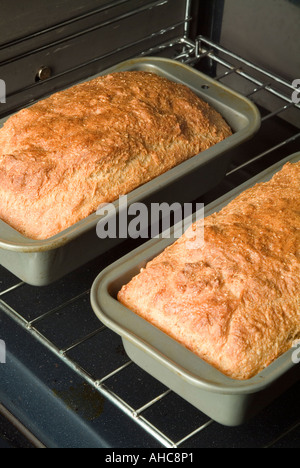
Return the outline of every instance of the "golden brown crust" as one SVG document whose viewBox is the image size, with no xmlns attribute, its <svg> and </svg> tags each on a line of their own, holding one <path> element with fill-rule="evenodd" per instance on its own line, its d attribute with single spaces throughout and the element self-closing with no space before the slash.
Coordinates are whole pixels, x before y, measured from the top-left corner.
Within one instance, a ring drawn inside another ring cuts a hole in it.
<svg viewBox="0 0 300 468">
<path fill-rule="evenodd" d="M 54 95 L 11 117 L 0 131 L 0 218 L 27 236 L 36 239 L 44 239 L 54 235 L 94 212 L 101 203 L 111 202 L 229 136 L 233 133 L 221 116 L 186 87 L 150 73 L 142 72 L 123 72 L 109 75 L 86 82 Z"/>
<path fill-rule="evenodd" d="M 204 243 L 202 248 L 191 250 L 186 247 L 191 238 L 190 231 L 148 264 L 144 270 L 119 292 L 118 300 L 158 327 L 225 374 L 232 378 L 241 380 L 253 377 L 291 347 L 294 340 L 300 338 L 300 163 L 286 165 L 269 183 L 258 185 L 244 192 L 220 212 L 204 219 Z M 190 230 L 196 229 L 196 223 Z"/>
</svg>

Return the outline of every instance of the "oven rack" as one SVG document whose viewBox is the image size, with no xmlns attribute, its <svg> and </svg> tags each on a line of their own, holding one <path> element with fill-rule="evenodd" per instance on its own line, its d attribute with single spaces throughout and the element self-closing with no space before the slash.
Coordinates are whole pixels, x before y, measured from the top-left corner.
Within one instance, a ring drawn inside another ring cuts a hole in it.
<svg viewBox="0 0 300 468">
<path fill-rule="evenodd" d="M 62 361 L 73 371 L 82 378 L 105 398 L 111 402 L 163 447 L 170 448 L 176 448 L 187 447 L 203 434 L 208 427 L 215 423 L 207 417 L 200 418 L 196 427 L 191 423 L 184 433 L 175 429 L 171 435 L 152 420 L 147 418 L 150 409 L 155 412 L 155 407 L 161 405 L 173 392 L 166 388 L 162 388 L 154 397 L 152 396 L 140 406 L 133 406 L 126 397 L 115 389 L 111 382 L 120 375 L 124 376 L 130 370 L 136 372 L 135 365 L 127 358 L 123 358 L 121 363 L 99 378 L 92 373 L 85 362 L 79 361 L 74 358 L 76 349 L 90 342 L 96 337 L 100 337 L 108 330 L 99 323 L 85 336 L 81 336 L 81 329 L 75 330 L 79 338 L 73 338 L 67 345 L 60 347 L 55 342 L 43 329 L 43 324 L 51 319 L 53 329 L 57 327 L 62 328 L 61 318 L 65 309 L 85 299 L 86 317 L 95 317 L 88 301 L 90 291 L 88 287 L 68 298 L 37 315 L 33 318 L 22 310 L 21 305 L 15 306 L 11 299 L 12 295 L 18 295 L 22 288 L 31 288 L 16 279 L 13 285 L 0 293 L 0 309 L 5 313 Z M 169 55 L 172 49 L 174 58 L 190 65 L 199 67 L 203 61 L 209 61 L 209 68 L 216 72 L 216 79 L 228 85 L 229 79 L 237 75 L 239 86 L 232 88 L 241 92 L 240 85 L 246 89 L 245 95 L 260 105 L 260 93 L 271 98 L 273 107 L 262 115 L 262 126 L 266 125 L 269 119 L 293 112 L 287 119 L 300 124 L 300 106 L 292 100 L 292 94 L 294 90 L 291 84 L 280 78 L 240 57 L 208 39 L 201 36 L 194 43 L 184 37 L 162 45 L 155 49 L 145 51 L 143 55 L 165 54 Z M 252 154 L 244 161 L 231 167 L 227 175 L 228 180 L 234 175 L 241 174 L 245 178 L 245 170 L 280 149 L 284 153 L 282 158 L 287 156 L 291 143 L 299 142 L 300 132 L 296 125 L 292 125 L 293 131 L 286 137 L 274 144 L 270 144 L 260 152 Z M 61 282 L 55 287 L 63 288 L 65 283 Z M 63 326 L 68 329 L 69 325 L 66 321 Z M 59 316 L 61 320 L 56 324 Z"/>
</svg>

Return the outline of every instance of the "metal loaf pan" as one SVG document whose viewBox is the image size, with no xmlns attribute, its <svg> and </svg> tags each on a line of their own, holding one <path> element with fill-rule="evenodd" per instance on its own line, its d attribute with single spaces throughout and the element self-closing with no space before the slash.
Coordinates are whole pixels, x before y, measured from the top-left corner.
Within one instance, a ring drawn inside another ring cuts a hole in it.
<svg viewBox="0 0 300 468">
<path fill-rule="evenodd" d="M 190 67 L 173 60 L 161 58 L 140 58 L 127 61 L 102 72 L 98 76 L 114 72 L 140 70 L 153 72 L 177 82 L 185 84 L 206 101 L 212 104 L 225 118 L 232 127 L 234 134 L 222 142 L 192 158 L 130 193 L 128 197 L 128 204 L 139 202 L 187 202 L 197 198 L 218 184 L 224 177 L 230 161 L 230 150 L 248 139 L 259 129 L 261 121 L 259 111 L 252 102 L 203 74 Z M 100 255 L 121 241 L 117 239 L 100 240 L 96 234 L 96 226 L 100 219 L 96 214 L 95 213 L 59 234 L 45 241 L 33 241 L 21 235 L 2 221 L 0 221 L 0 263 L 23 281 L 36 286 L 43 286 L 51 283 Z M 118 214 L 118 203 L 114 203 Z"/>
<path fill-rule="evenodd" d="M 228 426 L 236 426 L 242 424 L 257 413 L 290 386 L 300 378 L 300 367 L 294 364 L 292 358 L 293 349 L 284 354 L 263 371 L 253 378 L 245 381 L 234 380 L 224 375 L 168 336 L 118 302 L 116 298 L 118 292 L 124 284 L 128 283 L 148 262 L 161 253 L 167 246 L 172 244 L 175 239 L 153 239 L 106 269 L 96 279 L 91 290 L 91 302 L 93 310 L 101 322 L 121 336 L 127 354 L 135 363 L 200 410 L 219 423 Z M 206 207 L 206 216 L 218 211 L 246 189 L 259 182 L 265 182 L 288 161 L 296 162 L 300 160 L 300 152 L 277 164 Z"/>
</svg>

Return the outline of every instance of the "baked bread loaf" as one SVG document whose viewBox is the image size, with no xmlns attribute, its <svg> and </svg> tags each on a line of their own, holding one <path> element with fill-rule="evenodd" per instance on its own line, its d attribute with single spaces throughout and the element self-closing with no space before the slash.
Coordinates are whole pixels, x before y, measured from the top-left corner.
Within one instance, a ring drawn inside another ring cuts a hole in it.
<svg viewBox="0 0 300 468">
<path fill-rule="evenodd" d="M 226 138 L 233 133 L 220 114 L 204 102 L 186 87 L 151 73 L 138 71 L 116 73 L 94 79 L 53 95 L 11 116 L 0 131 L 0 218 L 24 235 L 33 239 L 46 239 L 60 232 L 96 211 L 100 204 L 112 202 L 182 162 Z"/>
<path fill-rule="evenodd" d="M 177 241 L 151 262 L 119 292 L 118 298 L 121 303 L 159 328 L 226 375 L 234 379 L 243 380 L 253 377 L 291 347 L 294 340 L 300 339 L 300 162 L 293 164 L 288 164 L 267 183 L 259 184 L 243 193 L 220 212 L 207 217 L 202 223 L 204 227 L 204 242 L 196 249 L 187 248 L 195 229 L 201 229 L 201 221 L 196 223 Z"/>
</svg>

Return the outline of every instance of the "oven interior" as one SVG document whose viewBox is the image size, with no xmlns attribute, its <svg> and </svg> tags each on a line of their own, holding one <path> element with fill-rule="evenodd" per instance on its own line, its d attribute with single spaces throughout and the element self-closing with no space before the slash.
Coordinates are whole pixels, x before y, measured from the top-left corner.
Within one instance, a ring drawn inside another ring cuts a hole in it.
<svg viewBox="0 0 300 468">
<path fill-rule="evenodd" d="M 0 103 L 0 117 L 4 117 L 37 100 L 97 73 L 124 60 L 140 56 L 160 56 L 172 58 L 194 67 L 251 99 L 259 108 L 262 118 L 261 129 L 251 140 L 233 150 L 231 165 L 225 178 L 216 188 L 195 201 L 209 203 L 279 161 L 300 150 L 300 103 L 292 80 L 300 78 L 299 34 L 300 4 L 298 0 L 242 0 L 185 1 L 181 0 L 116 0 L 68 0 L 16 2 L 13 13 L 10 2 L 4 0 L 0 22 L 0 77 L 6 84 L 6 102 Z M 51 447 L 159 447 L 176 448 L 213 447 L 278 447 L 296 443 L 299 438 L 299 413 L 296 409 L 299 385 L 294 386 L 244 426 L 237 428 L 222 427 L 198 411 L 129 360 L 118 337 L 99 322 L 91 309 L 89 297 L 92 282 L 100 271 L 143 242 L 128 240 L 54 284 L 40 288 L 26 285 L 0 266 L 0 338 L 6 343 L 6 363 L 0 365 L 0 412 L 22 436 L 22 443 L 13 433 L 8 443 L 29 445 Z"/>
</svg>

